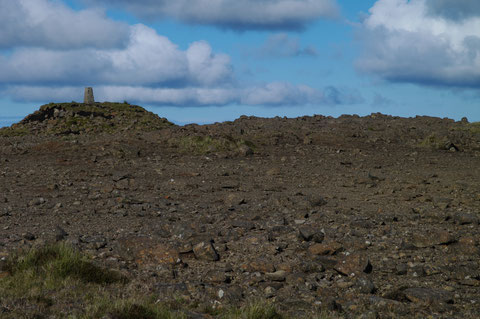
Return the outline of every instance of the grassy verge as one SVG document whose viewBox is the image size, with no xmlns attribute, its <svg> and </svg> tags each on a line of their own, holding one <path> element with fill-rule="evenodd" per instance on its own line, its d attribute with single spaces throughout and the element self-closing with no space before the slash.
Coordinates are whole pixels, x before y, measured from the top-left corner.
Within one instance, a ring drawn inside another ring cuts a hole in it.
<svg viewBox="0 0 480 319">
<path fill-rule="evenodd" d="M 0 270 L 0 318 L 77 318 L 81 319 L 94 318 L 127 319 L 179 319 L 191 317 L 191 313 L 208 313 L 209 318 L 234 319 L 285 319 L 289 318 L 279 313 L 273 304 L 263 301 L 251 302 L 240 308 L 233 308 L 227 307 L 222 309 L 192 310 L 196 307 L 178 301 L 173 303 L 160 303 L 156 295 L 146 295 L 134 285 L 130 285 L 126 277 L 117 272 L 105 269 L 94 264 L 89 258 L 70 246 L 62 243 L 54 245 L 22 251 L 9 256 L 2 264 Z M 310 318 L 321 319 L 335 318 L 327 315 L 318 315 Z"/>
</svg>

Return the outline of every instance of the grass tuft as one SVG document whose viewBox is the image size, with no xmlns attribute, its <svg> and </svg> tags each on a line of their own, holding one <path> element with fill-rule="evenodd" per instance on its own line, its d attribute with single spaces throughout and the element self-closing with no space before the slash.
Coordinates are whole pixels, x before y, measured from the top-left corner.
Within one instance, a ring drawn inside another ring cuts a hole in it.
<svg viewBox="0 0 480 319">
<path fill-rule="evenodd" d="M 224 314 L 220 315 L 220 318 L 225 319 L 281 319 L 286 318 L 278 313 L 275 307 L 272 303 L 267 302 L 258 300 L 259 301 L 251 301 L 244 306 L 240 308 L 233 308 L 226 310 Z"/>
<path fill-rule="evenodd" d="M 5 270 L 9 272 L 13 277 L 36 276 L 40 276 L 50 280 L 59 280 L 69 278 L 77 279 L 83 282 L 89 283 L 108 284 L 124 280 L 122 277 L 115 272 L 103 269 L 92 263 L 78 251 L 66 244 L 62 243 L 61 244 L 51 245 L 14 254 L 11 258 L 7 260 Z"/>
</svg>

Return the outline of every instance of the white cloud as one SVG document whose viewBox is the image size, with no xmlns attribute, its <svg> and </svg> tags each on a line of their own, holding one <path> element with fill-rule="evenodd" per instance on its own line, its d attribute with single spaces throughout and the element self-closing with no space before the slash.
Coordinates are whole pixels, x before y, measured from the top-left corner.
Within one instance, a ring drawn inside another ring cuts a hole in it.
<svg viewBox="0 0 480 319">
<path fill-rule="evenodd" d="M 15 101 L 40 102 L 82 101 L 83 86 L 94 86 L 96 100 L 127 101 L 156 105 L 195 106 L 226 105 L 232 104 L 251 105 L 291 106 L 319 104 L 349 104 L 363 102 L 362 96 L 352 91 L 330 87 L 323 90 L 301 85 L 277 82 L 260 85 L 242 86 L 237 82 L 229 55 L 216 53 L 206 41 L 193 42 L 185 51 L 180 49 L 166 37 L 160 35 L 153 29 L 141 24 L 130 26 L 117 23 L 105 17 L 104 12 L 91 9 L 75 11 L 54 0 L 0 0 L 0 49 L 8 49 L 0 52 L 0 95 Z M 197 15 L 191 22 L 202 17 L 202 22 L 216 24 L 223 16 L 232 17 L 233 24 L 251 27 L 300 27 L 305 23 L 336 8 L 333 0 L 270 0 L 235 2 L 228 0 L 216 0 L 211 11 L 202 7 L 206 0 L 191 1 L 186 14 Z M 297 39 L 284 34 L 279 34 L 269 39 L 271 54 L 285 43 L 287 48 L 277 54 L 286 55 L 314 54 L 311 48 L 300 48 Z M 165 9 L 168 14 L 181 14 L 181 6 L 187 6 L 187 1 L 181 0 L 176 2 L 158 1 L 152 11 Z M 144 2 L 128 2 L 135 6 L 148 4 Z"/>
<path fill-rule="evenodd" d="M 426 0 L 378 0 L 370 10 L 370 15 L 366 18 L 358 32 L 359 38 L 362 42 L 364 49 L 363 55 L 357 62 L 358 69 L 364 72 L 373 74 L 392 82 L 407 82 L 428 85 L 433 85 L 463 87 L 480 87 L 480 17 L 471 17 L 456 21 L 439 16 L 431 15 Z"/>
<path fill-rule="evenodd" d="M 97 9 L 89 9 L 76 12 L 57 1 L 41 0 L 0 0 L 0 48 L 9 48 L 19 46 L 31 46 L 60 49 L 75 49 L 88 47 L 103 48 L 122 47 L 128 39 L 128 26 L 122 23 L 116 22 L 106 18 L 104 12 Z"/>
<path fill-rule="evenodd" d="M 223 54 L 213 54 L 210 45 L 204 41 L 200 41 L 198 42 L 194 42 L 189 48 L 186 53 L 190 73 L 192 81 L 209 85 L 216 84 L 223 82 L 229 82 L 234 73 L 230 63 L 230 56 Z"/>
<path fill-rule="evenodd" d="M 125 0 L 83 0 L 92 3 L 100 2 L 108 5 L 121 6 L 131 11 L 139 16 L 154 19 L 166 17 L 171 17 L 187 23 L 215 25 L 220 27 L 243 30 L 248 29 L 301 29 L 308 23 L 323 17 L 338 17 L 339 10 L 335 0 L 213 0 L 139 0 L 135 1 Z"/>
<path fill-rule="evenodd" d="M 38 48 L 19 49 L 8 56 L 0 57 L 0 83 L 8 84 L 47 83 L 61 85 L 102 84 L 163 86 L 183 86 L 194 85 L 201 86 L 222 85 L 229 82 L 232 76 L 232 69 L 228 55 L 213 53 L 208 43 L 204 42 L 194 42 L 186 51 L 182 51 L 167 38 L 159 35 L 152 29 L 143 25 L 136 25 L 131 28 L 129 44 L 125 48 L 112 50 L 88 49 L 60 51 Z"/>
</svg>

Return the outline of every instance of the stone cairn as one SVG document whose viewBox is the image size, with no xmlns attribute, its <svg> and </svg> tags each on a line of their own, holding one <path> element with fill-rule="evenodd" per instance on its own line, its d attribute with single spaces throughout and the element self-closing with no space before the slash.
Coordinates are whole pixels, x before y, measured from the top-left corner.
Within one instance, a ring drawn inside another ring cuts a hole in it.
<svg viewBox="0 0 480 319">
<path fill-rule="evenodd" d="M 84 97 L 84 104 L 93 104 L 96 102 L 94 101 L 93 88 L 91 87 L 87 87 L 85 88 Z"/>
</svg>

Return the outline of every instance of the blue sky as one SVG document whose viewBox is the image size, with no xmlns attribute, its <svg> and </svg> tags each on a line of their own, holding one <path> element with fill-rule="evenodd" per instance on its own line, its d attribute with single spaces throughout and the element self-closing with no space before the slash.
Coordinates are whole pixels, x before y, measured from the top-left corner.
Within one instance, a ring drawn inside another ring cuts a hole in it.
<svg viewBox="0 0 480 319">
<path fill-rule="evenodd" d="M 138 104 L 176 123 L 209 123 L 234 119 L 243 114 L 267 117 L 280 116 L 367 114 L 374 112 L 403 116 L 428 115 L 458 119 L 466 116 L 471 121 L 480 121 L 480 2 L 469 0 L 382 0 L 375 1 L 333 0 L 137 0 L 0 0 L 0 122 L 0 126 L 11 124 L 49 102 L 82 101 L 84 86 L 93 86 L 97 101 L 125 101 Z"/>
</svg>

